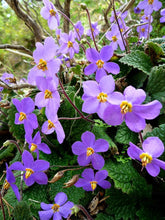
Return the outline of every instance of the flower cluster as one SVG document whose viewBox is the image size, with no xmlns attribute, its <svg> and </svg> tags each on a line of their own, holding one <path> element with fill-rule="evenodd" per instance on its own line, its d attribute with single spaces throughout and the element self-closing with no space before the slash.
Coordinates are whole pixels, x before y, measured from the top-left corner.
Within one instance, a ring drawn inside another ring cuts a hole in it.
<svg viewBox="0 0 165 220">
<path fill-rule="evenodd" d="M 99 35 L 98 22 L 90 23 L 91 28 L 86 33 L 87 37 L 86 41 L 90 46 L 86 50 L 81 40 L 84 35 L 84 28 L 80 20 L 69 33 L 64 33 L 59 29 L 60 21 L 59 11 L 55 8 L 53 3 L 48 0 L 43 0 L 44 6 L 41 10 L 41 16 L 47 20 L 49 28 L 56 31 L 56 40 L 52 37 L 47 37 L 43 43 L 36 42 L 36 49 L 33 53 L 33 57 L 35 65 L 29 72 L 28 77 L 28 83 L 38 88 L 34 100 L 30 97 L 22 98 L 13 98 L 12 101 L 18 111 L 15 115 L 15 124 L 19 125 L 23 123 L 25 132 L 25 139 L 29 146 L 29 151 L 24 150 L 21 156 L 22 162 L 17 161 L 9 166 L 6 163 L 6 178 L 3 188 L 7 190 L 11 185 L 16 197 L 20 201 L 20 195 L 19 190 L 15 183 L 16 179 L 12 171 L 14 170 L 22 171 L 24 181 L 27 186 L 32 186 L 34 183 L 47 185 L 48 179 L 46 172 L 50 166 L 49 162 L 41 159 L 41 151 L 46 154 L 51 154 L 51 149 L 42 140 L 43 135 L 48 135 L 55 132 L 58 141 L 61 145 L 66 137 L 62 126 L 60 120 L 65 118 L 58 118 L 58 111 L 64 96 L 72 105 L 79 114 L 81 119 L 90 121 L 89 116 L 84 116 L 82 112 L 90 114 L 96 113 L 100 119 L 109 125 L 114 126 L 121 125 L 124 121 L 129 129 L 134 132 L 141 132 L 146 127 L 146 120 L 151 120 L 157 117 L 160 113 L 162 106 L 160 102 L 156 100 L 146 103 L 146 95 L 145 90 L 128 85 L 122 92 L 116 89 L 114 77 L 110 74 L 117 75 L 121 71 L 119 65 L 113 61 L 114 51 L 118 49 L 121 52 L 125 50 L 128 43 L 127 38 L 129 31 L 125 21 L 128 13 L 113 12 L 110 21 L 112 24 L 111 28 L 106 34 L 106 38 L 111 42 L 98 50 L 97 45 L 93 49 L 88 41 L 89 37 L 93 40 Z M 105 161 L 102 153 L 106 153 L 109 149 L 109 142 L 103 139 L 97 139 L 92 131 L 85 131 L 81 136 L 81 141 L 76 141 L 71 147 L 73 154 L 77 155 L 77 161 L 79 165 L 86 169 L 81 174 L 82 178 L 77 178 L 73 186 L 80 187 L 87 191 L 94 191 L 98 186 L 108 190 L 111 186 L 108 177 L 108 172 L 104 168 Z M 82 97 L 83 103 L 81 112 L 67 95 L 58 74 L 62 68 L 70 73 L 70 68 L 74 62 L 74 55 L 79 52 L 79 45 L 83 48 L 88 61 L 83 68 L 84 78 L 90 78 L 92 74 L 95 74 L 95 79 L 83 81 L 82 85 L 83 89 L 83 93 Z M 165 162 L 157 159 L 164 151 L 164 147 L 162 141 L 157 137 L 148 137 L 142 144 L 142 150 L 131 142 L 127 151 L 128 155 L 133 159 L 140 161 L 149 174 L 154 177 L 158 175 L 161 168 L 165 170 Z M 42 211 L 39 211 L 40 220 L 52 219 L 60 220 L 67 217 L 71 214 L 71 209 L 74 205 L 72 202 L 68 201 L 67 194 L 60 192 L 55 196 L 53 204 L 41 203 Z M 153 20 L 151 13 L 157 11 L 162 7 L 162 3 L 157 0 L 143 0 L 137 6 L 134 11 L 138 14 L 144 9 L 144 14 L 141 18 L 140 25 L 136 28 L 140 38 L 148 38 L 152 28 L 151 24 Z M 8 85 L 16 83 L 16 79 L 12 74 L 4 73 L 0 80 Z M 40 128 L 37 117 L 34 110 L 45 112 L 46 119 Z M 165 22 L 165 8 L 161 12 L 161 23 Z M 36 159 L 35 161 L 32 152 L 36 153 Z M 62 89 L 63 96 L 59 97 Z M 118 19 L 117 25 L 114 23 Z M 0 86 L 0 91 L 4 90 Z"/>
</svg>

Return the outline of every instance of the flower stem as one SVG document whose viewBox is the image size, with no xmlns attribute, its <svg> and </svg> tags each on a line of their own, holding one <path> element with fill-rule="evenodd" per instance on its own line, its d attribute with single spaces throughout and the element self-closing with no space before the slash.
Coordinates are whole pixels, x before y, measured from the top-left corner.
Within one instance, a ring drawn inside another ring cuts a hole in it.
<svg viewBox="0 0 165 220">
<path fill-rule="evenodd" d="M 93 219 L 89 214 L 85 208 L 81 205 L 77 205 L 77 206 L 86 216 L 88 220 L 93 220 Z"/>
<path fill-rule="evenodd" d="M 13 140 L 8 140 L 9 142 L 14 144 L 17 148 L 20 154 L 21 156 L 22 154 L 22 152 L 17 142 Z"/>
<path fill-rule="evenodd" d="M 90 14 L 87 8 L 86 9 L 86 10 L 89 22 L 90 27 L 93 40 L 96 50 L 98 51 L 98 49 L 94 36 L 93 32 L 92 27 L 91 21 Z"/>
<path fill-rule="evenodd" d="M 1 192 L 0 193 L 0 199 L 2 210 L 4 220 L 5 220 L 5 216 L 4 205 L 3 204 Z"/>
<path fill-rule="evenodd" d="M 89 119 L 87 118 L 89 117 L 85 117 L 82 113 L 75 105 L 69 97 L 65 91 L 65 90 L 61 81 L 60 80 L 59 78 L 59 84 L 61 88 L 63 93 L 67 99 L 77 112 L 78 112 L 82 119 L 86 120 L 90 122 L 95 123 L 93 120 Z"/>
<path fill-rule="evenodd" d="M 142 144 L 143 142 L 143 138 L 141 132 L 139 132 L 139 136 L 141 141 Z"/>
</svg>

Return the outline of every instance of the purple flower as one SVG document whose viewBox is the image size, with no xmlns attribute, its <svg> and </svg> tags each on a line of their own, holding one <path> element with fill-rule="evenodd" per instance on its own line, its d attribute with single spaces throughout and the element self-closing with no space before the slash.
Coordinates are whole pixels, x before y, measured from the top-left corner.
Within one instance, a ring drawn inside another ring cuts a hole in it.
<svg viewBox="0 0 165 220">
<path fill-rule="evenodd" d="M 143 142 L 142 147 L 142 149 L 141 149 L 132 143 L 130 141 L 130 146 L 127 151 L 128 155 L 133 159 L 134 159 L 138 160 L 142 162 L 142 166 L 146 168 L 147 172 L 152 176 L 154 177 L 158 175 L 160 171 L 160 167 L 161 168 L 165 170 L 165 162 L 158 159 L 156 158 L 159 157 L 164 151 L 164 146 L 161 140 L 157 137 L 149 137 Z"/>
<path fill-rule="evenodd" d="M 107 189 L 111 187 L 111 185 L 109 181 L 105 180 L 107 178 L 108 174 L 107 170 L 103 170 L 96 172 L 95 176 L 94 173 L 93 169 L 89 168 L 90 169 L 85 169 L 82 174 L 82 177 L 84 178 L 78 178 L 80 179 L 76 182 L 75 186 L 78 187 L 84 187 L 82 188 L 86 191 L 94 191 L 96 189 L 97 185 L 98 185 L 104 189 Z"/>
<path fill-rule="evenodd" d="M 45 211 L 39 211 L 40 220 L 48 220 L 52 218 L 52 216 L 54 220 L 60 220 L 63 218 L 61 217 L 67 218 L 70 213 L 71 215 L 71 208 L 75 205 L 72 202 L 68 201 L 67 200 L 67 195 L 65 193 L 61 192 L 60 192 L 55 196 L 54 201 L 56 203 L 52 204 L 47 204 L 43 202 L 41 204 L 41 208 Z"/>
<path fill-rule="evenodd" d="M 110 99 L 111 104 L 106 108 L 103 118 L 107 124 L 112 125 L 120 125 L 123 121 L 125 119 L 126 124 L 129 128 L 131 130 L 135 132 L 138 132 L 144 129 L 146 124 L 145 119 L 151 120 L 158 116 L 162 107 L 162 104 L 158 101 L 156 100 L 146 104 L 142 104 L 146 97 L 144 90 L 140 89 L 136 89 L 132 86 L 128 86 L 124 91 L 124 95 L 118 92 L 113 93 L 111 96 L 111 101 Z"/>
<path fill-rule="evenodd" d="M 69 53 L 71 59 L 73 58 L 74 54 L 74 53 L 78 53 L 79 51 L 79 46 L 77 42 L 75 41 L 75 37 L 73 32 L 71 31 L 70 30 L 69 35 L 65 33 L 63 33 L 61 34 L 61 38 L 60 38 L 62 46 L 60 47 L 59 52 L 62 53 L 66 54 Z"/>
<path fill-rule="evenodd" d="M 141 21 L 145 22 L 143 23 L 147 22 L 150 23 L 148 22 L 152 23 L 153 21 L 153 17 L 150 15 L 145 15 L 145 14 L 141 17 Z M 150 21 L 149 22 L 149 20 L 150 20 Z"/>
<path fill-rule="evenodd" d="M 43 0 L 45 6 L 41 9 L 41 13 L 40 11 L 42 17 L 47 20 L 48 20 L 48 25 L 51 30 L 55 30 L 60 24 L 60 18 L 58 13 L 55 7 L 52 2 L 51 2 L 48 0 Z"/>
<path fill-rule="evenodd" d="M 26 150 L 25 150 L 22 155 L 22 160 L 24 164 L 24 166 L 21 162 L 17 162 L 13 163 L 10 167 L 10 170 L 18 170 L 25 171 L 24 175 L 23 176 L 25 183 L 27 186 L 31 186 L 32 185 L 36 182 L 39 184 L 47 184 L 48 180 L 47 175 L 43 172 L 41 171 L 46 171 L 49 167 L 49 162 L 42 160 L 38 160 L 34 161 L 33 156 Z"/>
<path fill-rule="evenodd" d="M 12 99 L 13 104 L 15 105 L 19 113 L 16 113 L 15 116 L 15 124 L 24 124 L 24 128 L 26 133 L 32 134 L 34 128 L 35 130 L 38 126 L 37 116 L 33 113 L 32 113 L 35 107 L 33 100 L 29 97 L 28 97 L 26 98 L 25 98 L 20 101 L 17 99 Z"/>
<path fill-rule="evenodd" d="M 61 39 L 60 41 L 62 31 L 60 30 L 62 29 L 56 29 L 56 36 L 60 44 L 61 43 Z"/>
<path fill-rule="evenodd" d="M 13 190 L 18 201 L 20 201 L 20 195 L 18 187 L 14 184 L 15 182 L 16 181 L 14 176 L 12 172 L 8 167 L 7 162 L 6 165 L 6 175 L 5 184 L 3 186 L 4 189 L 7 190 L 8 190 L 11 185 L 12 190 Z"/>
<path fill-rule="evenodd" d="M 101 119 L 103 116 L 104 111 L 108 106 L 111 98 L 111 94 L 112 94 L 115 88 L 115 82 L 112 76 L 110 74 L 109 76 L 105 76 L 101 78 L 100 82 L 98 83 L 95 81 L 90 80 L 83 83 L 84 94 L 83 94 L 82 98 L 84 101 L 82 108 L 82 111 L 90 114 L 97 113 Z"/>
<path fill-rule="evenodd" d="M 97 28 L 98 22 L 94 22 L 96 23 L 91 23 L 93 35 L 94 35 L 94 39 L 99 33 L 99 30 Z M 93 41 L 92 32 L 91 34 L 91 29 L 88 29 L 86 35 L 89 36 Z"/>
<path fill-rule="evenodd" d="M 60 105 L 60 96 L 57 90 L 57 86 L 55 82 L 54 82 L 52 78 L 37 77 L 36 80 L 36 84 L 39 89 L 41 92 L 38 93 L 35 98 L 35 105 L 39 107 L 39 108 L 46 107 L 46 115 L 48 111 L 49 112 L 53 115 L 56 115 L 59 107 Z"/>
<path fill-rule="evenodd" d="M 2 73 L 4 74 L 0 77 L 1 80 L 7 84 L 12 83 L 16 83 L 16 79 L 13 74 L 11 74 L 4 72 L 6 73 Z"/>
<path fill-rule="evenodd" d="M 140 14 L 141 13 L 141 9 L 139 7 L 135 7 L 134 10 L 135 15 L 136 14 Z"/>
<path fill-rule="evenodd" d="M 125 19 L 127 17 L 128 13 L 128 11 L 123 12 L 125 13 L 117 12 L 116 11 L 117 18 L 120 14 L 120 18 L 119 16 L 118 20 L 120 26 L 124 24 L 125 24 L 124 18 Z M 112 23 L 116 20 L 114 14 L 113 10 L 112 12 L 110 20 L 111 24 Z"/>
<path fill-rule="evenodd" d="M 33 57 L 35 62 L 37 65 L 31 69 L 28 75 L 28 82 L 31 84 L 36 85 L 36 77 L 38 76 L 42 76 L 51 77 L 57 82 L 58 82 L 58 78 L 55 76 L 55 72 L 56 73 L 59 71 L 61 63 L 61 60 L 57 58 L 55 60 L 54 57 L 55 57 L 57 53 L 58 45 L 56 45 L 54 39 L 51 37 L 47 37 L 45 40 L 44 45 L 41 43 L 37 42 L 36 45 L 36 49 L 33 53 Z"/>
<path fill-rule="evenodd" d="M 160 14 L 161 14 L 162 17 L 160 19 L 160 23 L 164 23 L 165 21 L 165 8 L 163 9 L 162 9 Z"/>
<path fill-rule="evenodd" d="M 28 134 L 26 134 L 25 138 L 27 142 L 29 145 L 29 149 L 33 152 L 37 153 L 37 159 L 39 159 L 39 150 L 40 150 L 45 153 L 48 154 L 52 153 L 51 152 L 48 146 L 46 145 L 48 144 L 42 143 L 41 142 L 41 138 L 39 130 L 34 137 L 32 140 L 32 136 Z"/>
<path fill-rule="evenodd" d="M 139 32 L 139 38 L 143 38 L 141 37 L 146 38 L 147 38 L 148 34 L 148 28 L 149 30 L 149 34 L 152 30 L 152 26 L 151 24 L 149 29 L 149 24 L 145 24 L 145 25 L 138 26 L 137 28 L 137 32 Z"/>
<path fill-rule="evenodd" d="M 104 165 L 104 160 L 102 156 L 96 153 L 101 152 L 106 152 L 109 148 L 109 144 L 106 140 L 102 139 L 95 140 L 95 135 L 92 133 L 88 131 L 87 131 L 83 133 L 81 137 L 82 142 L 78 141 L 75 142 L 72 146 L 72 152 L 76 155 L 78 155 L 78 162 L 80 166 L 85 166 L 92 162 L 92 164 L 93 168 L 97 170 L 101 169 Z"/>
<path fill-rule="evenodd" d="M 157 11 L 162 7 L 162 3 L 160 1 L 156 0 L 144 0 L 140 2 L 137 7 L 141 8 L 139 9 L 144 9 L 144 13 L 148 15 L 149 13 L 150 15 L 153 11 Z"/>
<path fill-rule="evenodd" d="M 55 116 L 48 112 L 46 115 L 48 119 L 47 122 L 46 120 L 42 126 L 42 132 L 46 134 L 50 134 L 54 132 L 55 131 L 57 135 L 57 139 L 60 144 L 62 143 L 65 137 L 65 134 L 62 126 L 58 119 L 57 115 Z"/>
<path fill-rule="evenodd" d="M 75 37 L 79 40 L 80 40 L 79 36 L 80 34 L 80 38 L 84 33 L 84 27 L 82 25 L 81 21 L 78 21 L 75 25 L 77 32 L 75 31 L 74 30 Z M 79 35 L 77 34 L 78 31 Z"/>
<path fill-rule="evenodd" d="M 120 32 L 117 25 L 113 25 L 111 31 L 108 31 L 106 34 L 106 38 L 111 41 L 112 41 L 110 45 L 112 46 L 113 50 L 116 50 L 118 47 L 119 44 L 120 48 L 122 51 L 125 50 L 125 49 L 121 36 Z"/>
<path fill-rule="evenodd" d="M 88 48 L 86 51 L 86 55 L 87 59 L 91 62 L 84 70 L 85 75 L 89 75 L 94 73 L 95 71 L 96 73 L 96 80 L 99 82 L 102 77 L 107 75 L 107 71 L 109 73 L 115 74 L 115 75 L 119 73 L 120 72 L 120 68 L 119 68 L 118 64 L 117 64 L 113 62 L 108 62 L 113 55 L 113 50 L 111 46 L 105 46 L 101 49 L 100 53 L 96 50 L 93 48 Z"/>
</svg>

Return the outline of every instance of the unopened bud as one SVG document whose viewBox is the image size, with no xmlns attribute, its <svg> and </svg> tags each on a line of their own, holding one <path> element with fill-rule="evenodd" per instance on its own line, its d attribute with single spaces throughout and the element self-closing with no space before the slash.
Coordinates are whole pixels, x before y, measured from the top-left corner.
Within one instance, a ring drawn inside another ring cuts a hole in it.
<svg viewBox="0 0 165 220">
<path fill-rule="evenodd" d="M 77 174 L 73 176 L 72 179 L 71 179 L 66 183 L 63 184 L 66 185 L 62 188 L 67 188 L 72 186 L 77 182 L 79 178 L 79 174 Z"/>
<path fill-rule="evenodd" d="M 82 38 L 80 42 L 80 44 L 86 44 L 87 42 L 88 41 L 84 38 Z"/>
<path fill-rule="evenodd" d="M 53 183 L 57 181 L 63 177 L 64 175 L 64 171 L 60 171 L 56 173 L 53 178 L 49 181 L 47 182 L 52 183 Z"/>
<path fill-rule="evenodd" d="M 85 3 L 81 3 L 80 5 L 83 10 L 86 10 L 87 8 L 86 4 Z"/>
<path fill-rule="evenodd" d="M 6 147 L 11 144 L 9 140 L 8 140 L 3 143 L 3 147 Z"/>
<path fill-rule="evenodd" d="M 70 209 L 72 210 L 71 214 L 75 214 L 73 215 L 77 216 L 77 214 L 80 210 L 78 206 L 76 205 L 75 205 Z"/>
</svg>

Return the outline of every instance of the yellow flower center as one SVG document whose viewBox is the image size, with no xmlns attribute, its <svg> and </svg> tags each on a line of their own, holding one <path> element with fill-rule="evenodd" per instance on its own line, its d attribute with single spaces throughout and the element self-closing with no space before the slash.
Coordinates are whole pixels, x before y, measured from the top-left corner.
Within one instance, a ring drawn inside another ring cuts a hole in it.
<svg viewBox="0 0 165 220">
<path fill-rule="evenodd" d="M 25 179 L 26 177 L 26 179 L 30 177 L 34 172 L 32 169 L 28 168 L 26 168 Z"/>
<path fill-rule="evenodd" d="M 55 16 L 56 14 L 56 12 L 52 9 L 50 10 L 49 11 L 49 12 L 51 16 Z"/>
<path fill-rule="evenodd" d="M 44 97 L 45 99 L 54 98 L 52 96 L 52 92 L 50 90 L 46 89 L 44 93 L 45 93 Z"/>
<path fill-rule="evenodd" d="M 68 41 L 68 48 L 73 47 L 73 43 L 70 41 Z"/>
<path fill-rule="evenodd" d="M 9 189 L 10 185 L 10 183 L 6 180 L 8 179 L 5 179 L 5 183 L 3 187 L 5 190 Z"/>
<path fill-rule="evenodd" d="M 97 97 L 98 100 L 99 98 L 99 102 L 102 102 L 103 103 L 107 101 L 107 98 L 109 96 L 105 93 L 101 92 Z"/>
<path fill-rule="evenodd" d="M 127 102 L 128 101 L 122 101 L 121 105 L 120 103 L 121 112 L 122 114 L 126 114 L 128 112 L 132 112 L 132 104 Z"/>
<path fill-rule="evenodd" d="M 79 28 L 76 28 L 77 32 L 79 32 Z"/>
<path fill-rule="evenodd" d="M 5 80 L 9 80 L 10 83 L 16 83 L 16 78 L 15 77 L 13 78 L 7 77 L 9 78 L 5 78 Z"/>
<path fill-rule="evenodd" d="M 38 69 L 42 69 L 43 71 L 48 70 L 47 66 L 47 62 L 45 60 L 41 59 L 40 58 L 39 63 L 37 66 Z"/>
<path fill-rule="evenodd" d="M 100 60 L 99 59 L 96 63 L 96 64 L 98 68 L 102 68 L 104 64 L 104 61 Z"/>
<path fill-rule="evenodd" d="M 92 28 L 92 32 L 94 32 L 94 28 Z"/>
<path fill-rule="evenodd" d="M 140 157 L 142 164 L 143 167 L 146 167 L 147 164 L 152 162 L 152 156 L 147 153 L 144 153 L 140 154 Z"/>
<path fill-rule="evenodd" d="M 94 149 L 92 147 L 88 147 L 87 150 L 87 157 L 88 157 L 94 153 Z"/>
<path fill-rule="evenodd" d="M 155 0 L 148 0 L 148 4 L 151 4 L 152 5 L 154 1 Z"/>
<path fill-rule="evenodd" d="M 58 40 L 60 39 L 60 35 L 56 35 Z"/>
<path fill-rule="evenodd" d="M 37 149 L 37 145 L 33 143 L 32 142 L 30 150 L 33 152 L 34 151 Z"/>
<path fill-rule="evenodd" d="M 112 41 L 115 42 L 118 40 L 116 36 L 112 36 Z"/>
<path fill-rule="evenodd" d="M 52 208 L 54 213 L 59 211 L 60 205 L 56 204 L 54 204 L 51 208 L 51 210 Z"/>
<path fill-rule="evenodd" d="M 50 129 L 54 127 L 55 127 L 54 123 L 49 120 L 48 121 L 48 129 Z"/>
<path fill-rule="evenodd" d="M 123 32 L 124 31 L 121 27 L 120 31 Z"/>
<path fill-rule="evenodd" d="M 24 121 L 22 120 L 26 119 L 26 114 L 22 112 L 20 112 L 19 121 Z"/>
<path fill-rule="evenodd" d="M 144 33 L 145 32 L 145 28 L 143 28 L 140 30 Z"/>
<path fill-rule="evenodd" d="M 97 181 L 92 181 L 90 182 L 92 190 L 94 191 L 96 189 L 97 185 Z"/>
</svg>

